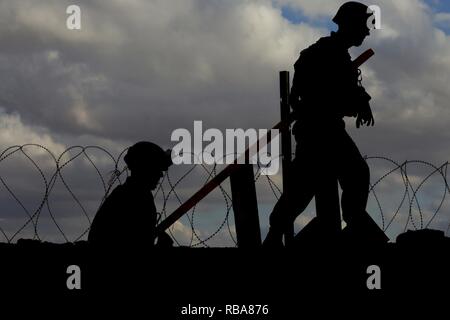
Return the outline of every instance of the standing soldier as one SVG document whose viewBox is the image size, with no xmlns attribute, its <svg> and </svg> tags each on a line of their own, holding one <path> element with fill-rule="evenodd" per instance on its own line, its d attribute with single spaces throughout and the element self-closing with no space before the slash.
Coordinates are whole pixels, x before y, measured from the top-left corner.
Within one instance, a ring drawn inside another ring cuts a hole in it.
<svg viewBox="0 0 450 320">
<path fill-rule="evenodd" d="M 353 46 L 360 46 L 370 33 L 368 22 L 373 20 L 373 13 L 366 5 L 356 2 L 347 2 L 341 6 L 333 20 L 339 27 L 337 32 L 332 32 L 330 36 L 324 37 L 308 48 L 302 51 L 295 65 L 295 71 L 290 98 L 290 103 L 295 115 L 296 122 L 293 128 L 293 133 L 297 142 L 295 158 L 292 165 L 292 194 L 289 201 L 283 194 L 270 215 L 270 229 L 263 245 L 267 247 L 282 247 L 282 234 L 293 224 L 296 218 L 308 205 L 322 184 L 336 177 L 342 189 L 342 204 L 343 218 L 352 234 L 362 235 L 367 231 L 362 229 L 373 222 L 365 211 L 368 198 L 370 175 L 368 166 L 345 129 L 344 116 L 356 117 L 356 128 L 362 125 L 373 126 L 374 120 L 369 103 L 371 98 L 362 86 L 359 78 L 360 72 L 352 63 L 348 50 Z M 366 234 L 367 238 L 375 236 L 385 241 L 385 236 L 380 229 L 374 234 Z"/>
</svg>

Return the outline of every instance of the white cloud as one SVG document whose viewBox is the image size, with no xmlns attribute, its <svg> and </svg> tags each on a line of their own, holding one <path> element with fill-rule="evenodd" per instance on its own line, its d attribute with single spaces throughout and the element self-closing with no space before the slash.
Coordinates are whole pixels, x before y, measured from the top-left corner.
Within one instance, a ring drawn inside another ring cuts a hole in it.
<svg viewBox="0 0 450 320">
<path fill-rule="evenodd" d="M 17 145 L 18 146 L 29 144 L 36 144 L 44 146 L 50 150 L 56 155 L 58 155 L 64 151 L 65 147 L 63 144 L 55 142 L 49 131 L 42 128 L 35 127 L 35 128 L 23 124 L 19 115 L 17 114 L 6 114 L 0 107 L 0 146 L 2 146 L 2 152 L 5 148 Z M 36 147 L 32 152 L 36 155 L 41 155 L 46 152 Z"/>
<path fill-rule="evenodd" d="M 301 10 L 304 15 L 309 17 L 316 18 L 323 16 L 328 17 L 332 17 L 336 13 L 339 6 L 348 1 L 343 0 L 339 0 L 335 1 L 323 0 L 310 1 L 306 0 L 275 0 L 274 2 L 280 5 L 285 6 L 289 6 L 295 9 Z"/>
<path fill-rule="evenodd" d="M 450 25 L 450 13 L 444 12 L 440 12 L 435 15 L 435 21 L 439 23 L 442 23 L 446 25 Z"/>
</svg>

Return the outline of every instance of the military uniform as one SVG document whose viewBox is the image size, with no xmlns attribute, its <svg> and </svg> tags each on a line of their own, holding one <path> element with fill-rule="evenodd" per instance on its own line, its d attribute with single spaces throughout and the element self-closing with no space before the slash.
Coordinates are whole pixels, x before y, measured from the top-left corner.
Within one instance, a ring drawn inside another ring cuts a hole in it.
<svg viewBox="0 0 450 320">
<path fill-rule="evenodd" d="M 157 186 L 160 179 L 172 163 L 169 151 L 165 151 L 155 144 L 147 141 L 140 141 L 129 148 L 123 159 L 131 173 L 123 185 L 116 187 L 101 206 L 94 219 L 88 238 L 89 243 L 96 245 L 114 247 L 120 246 L 129 247 L 149 248 L 153 247 L 156 234 L 157 213 L 152 192 Z M 158 234 L 156 246 L 161 247 L 170 247 L 173 243 L 172 239 L 165 233 Z"/>
<path fill-rule="evenodd" d="M 136 183 L 132 177 L 128 177 L 124 184 L 117 186 L 102 204 L 93 221 L 88 239 L 91 244 L 96 245 L 105 246 L 130 245 L 134 247 L 152 247 L 154 243 L 157 214 L 153 196 L 150 190 L 144 189 Z"/>
<path fill-rule="evenodd" d="M 297 144 L 295 157 L 292 168 L 292 194 L 289 205 L 285 195 L 280 198 L 270 217 L 271 229 L 284 231 L 307 206 L 320 187 L 331 179 L 337 179 L 342 189 L 342 204 L 343 218 L 347 225 L 351 226 L 366 214 L 365 209 L 367 202 L 370 177 L 369 169 L 355 144 L 345 130 L 344 116 L 356 116 L 361 108 L 369 107 L 370 97 L 361 85 L 359 79 L 359 70 L 353 66 L 348 50 L 340 42 L 336 34 L 332 32 L 330 36 L 322 38 L 310 47 L 302 51 L 298 60 L 295 64 L 295 71 L 290 98 L 290 102 L 295 114 L 296 120 L 293 129 Z"/>
</svg>

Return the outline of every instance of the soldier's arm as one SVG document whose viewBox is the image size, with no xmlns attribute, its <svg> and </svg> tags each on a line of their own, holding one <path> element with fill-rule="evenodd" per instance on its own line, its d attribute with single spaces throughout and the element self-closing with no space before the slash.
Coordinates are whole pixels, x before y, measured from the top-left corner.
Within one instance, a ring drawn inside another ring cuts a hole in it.
<svg viewBox="0 0 450 320">
<path fill-rule="evenodd" d="M 370 95 L 366 91 L 364 87 L 363 87 L 359 78 L 360 72 L 358 69 L 358 78 L 355 86 L 354 82 L 350 83 L 355 87 L 354 92 L 355 90 L 350 106 L 350 112 L 349 116 L 357 116 L 356 123 L 356 127 L 358 128 L 362 125 L 373 126 L 375 122 L 369 102 L 371 99 Z"/>
<path fill-rule="evenodd" d="M 305 93 L 309 93 L 311 96 L 314 89 L 314 84 L 315 80 L 312 78 L 314 74 L 311 67 L 313 64 L 311 60 L 311 53 L 307 50 L 301 51 L 301 53 L 299 58 L 294 65 L 294 74 L 292 86 L 289 98 L 289 102 L 294 113 L 294 118 L 299 119 L 301 113 L 306 111 L 303 106 L 301 102 L 301 98 L 305 97 Z"/>
<path fill-rule="evenodd" d="M 356 117 L 360 110 L 365 110 L 371 98 L 364 88 L 359 84 L 358 77 L 358 72 L 350 60 L 345 61 L 342 56 L 337 57 L 326 53 L 314 51 L 306 49 L 301 54 L 294 66 L 295 70 L 290 97 L 290 103 L 296 119 L 302 114 L 308 114 L 309 110 L 305 110 L 305 105 L 300 102 L 309 98 L 314 106 L 326 108 L 324 115 L 330 115 L 334 113 L 339 116 L 351 116 Z"/>
<path fill-rule="evenodd" d="M 358 79 L 359 76 L 358 71 L 349 60 L 346 64 L 335 60 L 335 64 L 329 68 L 331 73 L 324 81 L 325 85 L 330 89 L 327 93 L 336 107 L 338 113 L 342 116 L 349 116 L 356 117 L 360 111 L 368 106 L 371 99 L 370 95 L 366 91 L 364 87 L 360 83 Z"/>
</svg>

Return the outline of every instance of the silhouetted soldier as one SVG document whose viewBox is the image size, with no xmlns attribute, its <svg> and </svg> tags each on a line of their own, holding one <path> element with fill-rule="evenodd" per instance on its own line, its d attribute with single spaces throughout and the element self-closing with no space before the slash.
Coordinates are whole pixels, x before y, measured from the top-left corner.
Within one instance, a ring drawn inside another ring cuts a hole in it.
<svg viewBox="0 0 450 320">
<path fill-rule="evenodd" d="M 130 147 L 124 159 L 131 173 L 124 183 L 116 187 L 100 207 L 93 221 L 88 238 L 89 243 L 102 246 L 130 245 L 134 247 L 153 247 L 157 220 L 157 214 L 153 196 L 151 191 L 156 188 L 163 173 L 172 163 L 170 155 L 154 143 L 142 141 Z M 171 245 L 172 241 L 168 235 L 164 234 L 158 238 L 158 242 L 166 246 Z"/>
<path fill-rule="evenodd" d="M 348 50 L 351 46 L 360 46 L 370 33 L 368 22 L 373 14 L 366 5 L 355 2 L 347 2 L 341 6 L 333 20 L 339 27 L 337 32 L 332 32 L 330 36 L 324 37 L 308 48 L 302 51 L 298 60 L 295 64 L 295 71 L 290 98 L 290 104 L 294 111 L 296 122 L 293 129 L 297 144 L 295 157 L 292 167 L 292 193 L 289 202 L 284 194 L 276 205 L 270 217 L 270 230 L 264 242 L 265 247 L 282 247 L 282 235 L 293 223 L 296 218 L 307 206 L 322 184 L 337 178 L 342 189 L 342 204 L 343 218 L 349 230 L 357 231 L 362 226 L 367 225 L 370 218 L 365 211 L 368 197 L 369 183 L 369 168 L 356 146 L 346 131 L 343 116 L 356 117 L 356 125 L 359 129 L 360 125 L 374 126 L 374 120 L 369 103 L 371 98 L 359 82 L 359 70 L 353 66 Z"/>
</svg>

